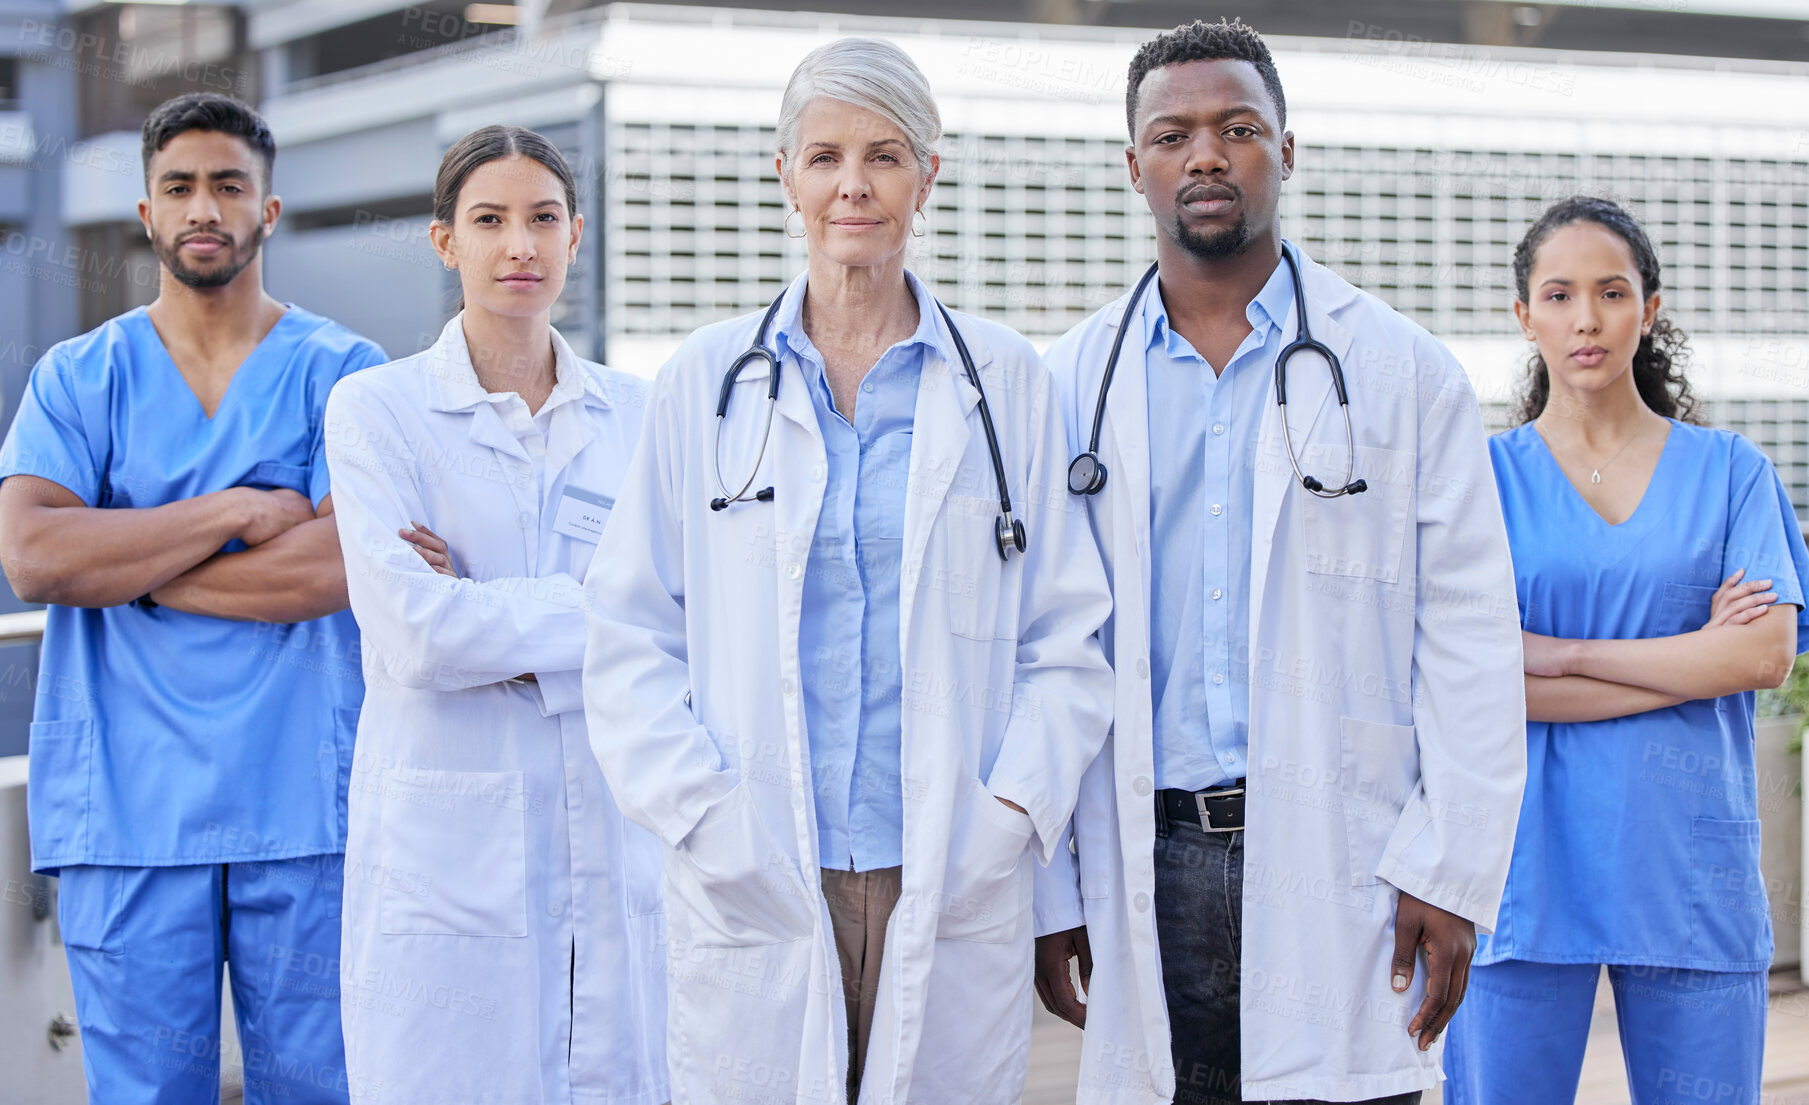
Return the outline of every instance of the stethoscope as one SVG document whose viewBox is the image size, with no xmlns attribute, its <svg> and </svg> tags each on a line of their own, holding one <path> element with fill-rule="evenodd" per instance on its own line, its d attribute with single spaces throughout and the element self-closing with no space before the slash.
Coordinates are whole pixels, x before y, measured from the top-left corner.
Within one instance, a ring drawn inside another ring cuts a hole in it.
<svg viewBox="0 0 1809 1105">
<path fill-rule="evenodd" d="M 747 494 L 758 474 L 769 440 L 782 372 L 778 356 L 766 343 L 767 332 L 783 300 L 783 293 L 766 309 L 753 344 L 732 363 L 723 379 L 716 408 L 715 473 L 722 494 L 708 504 L 713 511 L 722 511 L 734 502 L 773 502 L 775 488 L 768 486 L 751 495 Z M 723 477 L 721 451 L 723 431 L 733 390 L 743 368 L 756 362 L 764 362 L 769 370 L 765 421 L 758 454 L 746 480 L 731 494 Z M 988 446 L 1000 500 L 1000 513 L 995 526 L 995 539 L 1001 560 L 1007 560 L 1013 548 L 1021 554 L 1027 550 L 1027 534 L 1022 522 L 1014 518 L 1003 459 L 980 377 L 966 344 L 947 309 L 939 301 L 935 304 L 947 325 L 967 377 L 979 395 L 977 405 Z"/>
<path fill-rule="evenodd" d="M 1308 329 L 1303 289 L 1297 262 L 1285 246 L 1280 250 L 1290 269 L 1298 321 L 1296 339 L 1280 352 L 1274 368 L 1275 399 L 1280 410 L 1284 441 L 1292 469 L 1304 488 L 1316 496 L 1328 499 L 1367 491 L 1366 480 L 1354 479 L 1354 439 L 1344 378 L 1339 360 L 1329 348 L 1311 337 Z M 1347 470 L 1344 485 L 1328 490 L 1321 481 L 1302 472 L 1292 443 L 1286 412 L 1286 366 L 1291 355 L 1304 350 L 1317 353 L 1327 361 L 1343 415 L 1347 440 Z M 1108 392 L 1130 323 L 1147 288 L 1157 274 L 1158 266 L 1153 263 L 1138 282 L 1123 312 L 1101 382 L 1087 450 L 1072 459 L 1068 475 L 1069 490 L 1076 495 L 1096 495 L 1106 486 L 1107 470 L 1098 455 Z"/>
</svg>

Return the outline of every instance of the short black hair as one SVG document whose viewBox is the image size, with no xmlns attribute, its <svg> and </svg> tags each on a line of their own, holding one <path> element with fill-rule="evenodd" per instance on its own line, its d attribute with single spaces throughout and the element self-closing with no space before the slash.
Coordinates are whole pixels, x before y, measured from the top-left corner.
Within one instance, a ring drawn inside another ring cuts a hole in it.
<svg viewBox="0 0 1809 1105">
<path fill-rule="evenodd" d="M 1267 46 L 1255 30 L 1237 18 L 1210 23 L 1200 20 L 1176 28 L 1142 44 L 1129 66 L 1126 97 L 1127 127 L 1134 143 L 1136 113 L 1141 83 L 1152 70 L 1198 60 L 1242 60 L 1254 65 L 1273 101 L 1282 127 L 1286 128 L 1286 104 L 1278 74 Z"/>
<path fill-rule="evenodd" d="M 233 97 L 213 92 L 197 92 L 174 97 L 153 109 L 142 127 L 142 158 L 147 185 L 149 181 L 149 165 L 154 155 L 176 137 L 190 131 L 213 131 L 243 139 L 263 164 L 263 186 L 266 193 L 270 190 L 276 152 L 276 145 L 268 124 L 252 107 Z"/>
</svg>

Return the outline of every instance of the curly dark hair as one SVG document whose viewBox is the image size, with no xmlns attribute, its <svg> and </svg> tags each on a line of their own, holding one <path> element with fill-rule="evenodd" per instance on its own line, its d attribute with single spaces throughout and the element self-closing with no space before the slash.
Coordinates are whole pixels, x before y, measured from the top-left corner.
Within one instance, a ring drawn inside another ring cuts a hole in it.
<svg viewBox="0 0 1809 1105">
<path fill-rule="evenodd" d="M 141 130 L 141 154 L 148 187 L 150 160 L 174 138 L 189 131 L 212 131 L 239 138 L 247 144 L 263 165 L 262 184 L 265 193 L 269 192 L 277 148 L 270 129 L 262 117 L 251 107 L 238 99 L 220 93 L 198 92 L 177 96 L 158 105 L 147 117 Z"/>
<path fill-rule="evenodd" d="M 1267 46 L 1257 32 L 1238 18 L 1211 23 L 1199 20 L 1175 28 L 1143 44 L 1129 65 L 1126 99 L 1127 125 L 1134 143 L 1136 113 L 1141 83 L 1151 71 L 1173 65 L 1200 60 L 1242 60 L 1254 64 L 1274 103 L 1281 128 L 1286 127 L 1286 103 L 1279 77 Z"/>
<path fill-rule="evenodd" d="M 1590 221 L 1620 236 L 1630 248 L 1642 283 L 1641 295 L 1648 299 L 1661 289 L 1660 267 L 1656 252 L 1639 222 L 1617 203 L 1604 197 L 1578 196 L 1554 203 L 1533 223 L 1515 249 L 1512 265 L 1516 294 L 1521 303 L 1528 303 L 1529 280 L 1537 250 L 1555 230 L 1579 221 Z M 1681 368 L 1689 357 L 1688 336 L 1662 314 L 1655 319 L 1649 333 L 1643 335 L 1633 356 L 1632 371 L 1637 391 L 1648 407 L 1659 415 L 1693 424 L 1703 424 L 1700 407 Z M 1537 349 L 1530 357 L 1516 415 L 1516 425 L 1532 421 L 1543 412 L 1550 396 L 1549 369 Z"/>
</svg>

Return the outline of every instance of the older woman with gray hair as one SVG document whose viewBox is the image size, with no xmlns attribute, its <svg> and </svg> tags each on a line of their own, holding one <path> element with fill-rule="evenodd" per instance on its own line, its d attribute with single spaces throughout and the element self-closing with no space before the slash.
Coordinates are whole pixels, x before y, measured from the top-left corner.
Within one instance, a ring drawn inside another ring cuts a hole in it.
<svg viewBox="0 0 1809 1105">
<path fill-rule="evenodd" d="M 622 811 L 663 839 L 671 1013 L 669 1046 L 675 1102 L 1015 1102 L 1026 1076 L 1031 1010 L 1031 869 L 1060 846 L 1082 772 L 1106 738 L 1110 679 L 1094 634 L 1110 612 L 1100 560 L 1084 519 L 1065 502 L 1066 439 L 1047 373 L 1027 341 L 1004 327 L 944 309 L 904 263 L 938 170 L 939 115 L 923 75 L 905 54 L 886 42 L 846 38 L 811 52 L 784 94 L 775 161 L 788 203 L 787 232 L 808 242 L 808 268 L 766 309 L 695 332 L 661 371 L 600 552 L 586 583 L 592 620 L 584 688 L 593 745 Z"/>
</svg>

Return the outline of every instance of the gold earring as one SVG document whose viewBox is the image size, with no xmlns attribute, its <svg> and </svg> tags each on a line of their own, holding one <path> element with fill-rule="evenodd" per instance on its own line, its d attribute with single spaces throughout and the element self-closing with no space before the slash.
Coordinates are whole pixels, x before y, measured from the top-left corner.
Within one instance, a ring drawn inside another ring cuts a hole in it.
<svg viewBox="0 0 1809 1105">
<path fill-rule="evenodd" d="M 802 229 L 796 234 L 792 233 L 790 229 L 790 220 L 792 215 L 796 215 L 801 213 L 800 208 L 794 207 L 786 216 L 783 225 L 784 232 L 788 238 L 797 239 L 802 238 L 806 236 L 806 232 Z"/>
<path fill-rule="evenodd" d="M 915 210 L 911 232 L 913 237 L 923 237 L 927 232 L 927 217 L 920 206 Z"/>
</svg>

